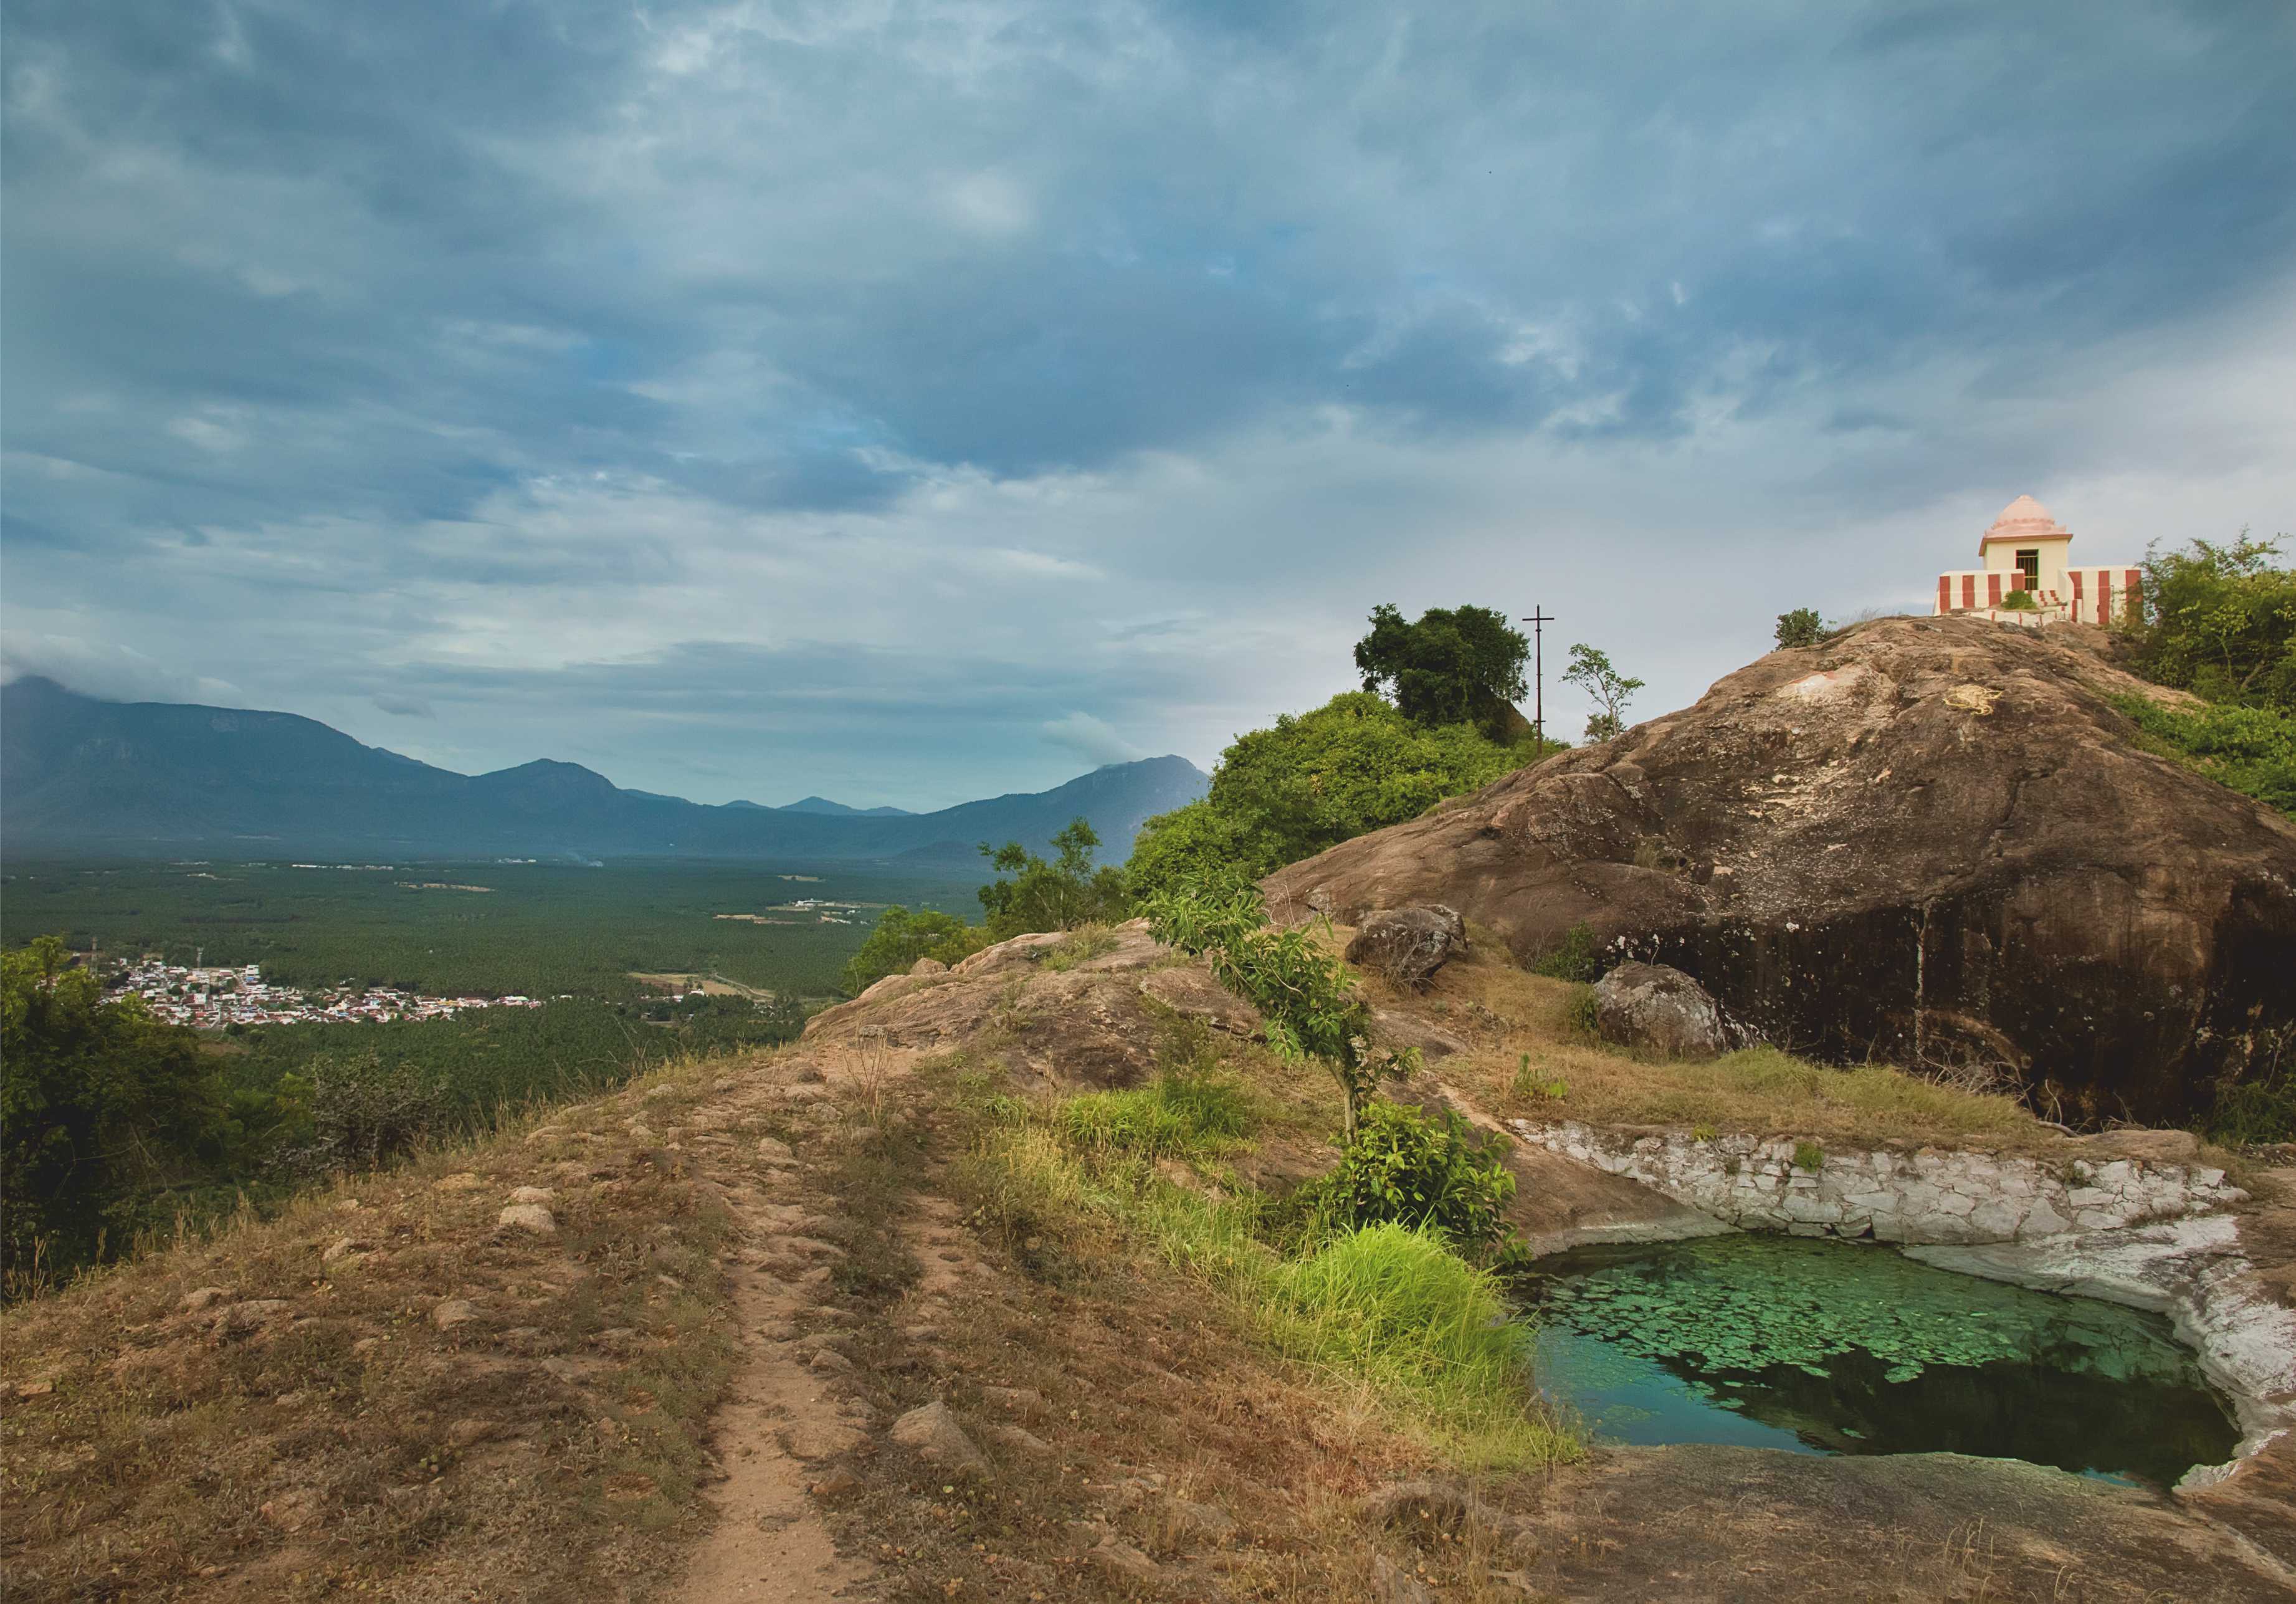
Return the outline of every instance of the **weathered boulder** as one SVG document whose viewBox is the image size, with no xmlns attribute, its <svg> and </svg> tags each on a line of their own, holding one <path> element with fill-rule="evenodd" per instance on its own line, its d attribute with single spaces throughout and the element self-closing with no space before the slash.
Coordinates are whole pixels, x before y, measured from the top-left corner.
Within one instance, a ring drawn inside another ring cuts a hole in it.
<svg viewBox="0 0 2296 1604">
<path fill-rule="evenodd" d="M 890 1435 L 893 1441 L 947 1471 L 987 1472 L 988 1462 L 947 1404 L 937 1401 L 907 1411 L 894 1423 Z"/>
<path fill-rule="evenodd" d="M 1729 1049 L 1727 1032 L 1713 997 L 1690 975 L 1668 966 L 1629 961 L 1611 970 L 1595 986 L 1595 1026 L 1605 1041 L 1674 1058 L 1701 1060 L 1714 1058 Z"/>
<path fill-rule="evenodd" d="M 1398 983 L 1423 989 L 1448 958 L 1467 943 L 1462 916 L 1447 906 L 1433 904 L 1374 911 L 1364 917 L 1345 954 L 1348 962 L 1375 969 Z"/>
<path fill-rule="evenodd" d="M 2112 666 L 2107 637 L 2071 627 L 2030 630 L 1954 617 L 1876 620 L 1818 647 L 1777 652 L 1718 682 L 1695 706 L 1545 761 L 1423 818 L 1347 843 L 1269 878 L 1271 907 L 1324 907 L 1342 921 L 1408 903 L 1441 902 L 1499 932 L 1519 961 L 1535 960 L 1583 921 L 1604 947 L 1690 974 L 1744 1027 L 1834 1061 L 1942 1062 L 1977 1057 L 2055 1090 L 2070 1114 L 2175 1123 L 2206 1100 L 2210 1082 L 2261 1070 L 2296 1021 L 2296 825 L 2256 802 L 2140 748 L 2111 697 L 2147 689 Z"/>
</svg>

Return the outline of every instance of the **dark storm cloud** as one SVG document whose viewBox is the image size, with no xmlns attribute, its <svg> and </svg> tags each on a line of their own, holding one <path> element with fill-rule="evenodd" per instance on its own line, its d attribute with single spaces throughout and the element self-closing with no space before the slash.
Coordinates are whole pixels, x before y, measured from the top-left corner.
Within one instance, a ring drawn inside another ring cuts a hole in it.
<svg viewBox="0 0 2296 1604">
<path fill-rule="evenodd" d="M 4 17 L 5 616 L 50 661 L 111 665 L 130 641 L 184 682 L 223 682 L 345 722 L 423 701 L 440 761 L 528 758 L 554 697 L 587 697 L 567 736 L 633 756 L 615 777 L 654 786 L 751 761 L 696 744 L 741 736 L 829 767 L 906 746 L 905 783 L 932 792 L 1142 747 L 1208 757 L 1234 725 L 1339 684 L 1303 658 L 1335 653 L 1371 601 L 1452 604 L 1480 588 L 1588 584 L 1576 612 L 1677 701 L 1742 649 L 1655 601 L 1620 605 L 1619 573 L 1693 575 L 1737 550 L 1820 575 L 1784 598 L 1733 572 L 1755 621 L 1792 602 L 1906 596 L 2015 490 L 2090 488 L 2133 531 L 2162 506 L 2269 525 L 2286 506 L 2285 436 L 2258 422 L 2296 254 L 2296 99 L 2284 92 L 2296 15 L 2279 4 L 1218 6 L 839 4 L 390 5 L 12 4 Z M 1818 553 L 1844 507 L 1898 543 L 1890 561 Z M 2124 415 L 2172 392 L 2178 415 L 2134 430 Z M 730 710 L 713 675 L 754 674 Z"/>
</svg>

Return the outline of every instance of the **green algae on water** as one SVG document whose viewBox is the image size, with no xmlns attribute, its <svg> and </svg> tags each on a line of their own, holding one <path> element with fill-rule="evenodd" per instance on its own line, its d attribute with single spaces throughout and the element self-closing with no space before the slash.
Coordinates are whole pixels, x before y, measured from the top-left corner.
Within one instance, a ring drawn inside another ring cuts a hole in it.
<svg viewBox="0 0 2296 1604">
<path fill-rule="evenodd" d="M 1944 1271 L 1879 1246 L 1793 1238 L 1734 1236 L 1652 1246 L 1587 1249 L 1549 1262 L 1521 1285 L 1540 1326 L 1540 1383 L 1586 1414 L 1595 1433 L 1632 1442 L 1727 1442 L 1842 1453 L 1941 1451 L 2021 1458 L 2090 1473 L 2166 1485 L 2191 1466 L 2229 1458 L 2238 1435 L 2227 1411 L 2160 1317 L 2088 1299 L 2054 1296 Z"/>
</svg>

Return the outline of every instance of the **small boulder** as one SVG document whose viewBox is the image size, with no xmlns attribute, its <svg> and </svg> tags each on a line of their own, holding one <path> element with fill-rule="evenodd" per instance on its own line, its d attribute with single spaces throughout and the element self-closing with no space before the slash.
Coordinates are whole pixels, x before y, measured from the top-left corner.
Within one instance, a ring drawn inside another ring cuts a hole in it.
<svg viewBox="0 0 2296 1604">
<path fill-rule="evenodd" d="M 934 1402 L 906 1412 L 895 1422 L 891 1431 L 892 1441 L 916 1452 L 919 1457 L 947 1469 L 986 1473 L 986 1460 L 953 1411 L 942 1402 Z"/>
<path fill-rule="evenodd" d="M 498 1227 L 521 1230 L 538 1236 L 554 1235 L 556 1229 L 554 1218 L 548 1208 L 534 1203 L 517 1203 L 504 1207 L 498 1215 Z"/>
<path fill-rule="evenodd" d="M 463 1172 L 443 1176 L 432 1183 L 434 1189 L 447 1192 L 462 1192 L 478 1189 L 485 1184 L 475 1172 Z"/>
<path fill-rule="evenodd" d="M 1111 1535 L 1104 1538 L 1087 1552 L 1086 1559 L 1105 1578 L 1119 1584 L 1129 1583 L 1154 1587 L 1161 1579 L 1161 1568 L 1142 1551 Z"/>
<path fill-rule="evenodd" d="M 1376 911 L 1366 916 L 1346 951 L 1347 961 L 1378 971 L 1398 984 L 1424 989 L 1439 968 L 1467 944 L 1464 922 L 1457 911 L 1442 904 L 1428 904 Z"/>
<path fill-rule="evenodd" d="M 1728 1035 L 1715 999 L 1692 976 L 1668 966 L 1630 962 L 1611 970 L 1595 987 L 1596 1032 L 1606 1041 L 1674 1058 L 1701 1060 L 1715 1058 L 1729 1049 Z"/>
<path fill-rule="evenodd" d="M 433 1326 L 442 1331 L 452 1331 L 477 1321 L 481 1318 L 480 1308 L 470 1299 L 453 1298 L 442 1301 L 433 1308 L 430 1317 Z"/>
<path fill-rule="evenodd" d="M 547 1205 L 554 1200 L 555 1193 L 552 1189 L 529 1185 L 517 1188 L 511 1193 L 511 1202 L 514 1204 Z"/>
<path fill-rule="evenodd" d="M 919 958 L 907 973 L 914 977 L 945 974 L 948 972 L 948 966 L 944 962 L 930 958 Z"/>
<path fill-rule="evenodd" d="M 228 1301 L 234 1295 L 230 1290 L 220 1287 L 204 1287 L 187 1293 L 177 1303 L 177 1311 L 186 1313 L 200 1312 L 220 1302 Z"/>
<path fill-rule="evenodd" d="M 774 1137 L 768 1136 L 760 1139 L 757 1147 L 757 1153 L 759 1159 L 767 1165 L 776 1167 L 791 1165 L 796 1163 L 794 1152 L 788 1143 Z"/>
<path fill-rule="evenodd" d="M 353 1260 L 373 1250 L 374 1244 L 371 1241 L 344 1235 L 322 1252 L 322 1263 L 333 1264 L 349 1259 Z"/>
</svg>

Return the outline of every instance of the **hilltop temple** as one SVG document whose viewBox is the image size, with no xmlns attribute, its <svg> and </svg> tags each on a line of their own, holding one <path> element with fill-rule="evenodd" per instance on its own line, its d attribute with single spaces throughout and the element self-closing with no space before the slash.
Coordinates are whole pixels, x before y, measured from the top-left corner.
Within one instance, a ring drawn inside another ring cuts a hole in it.
<svg viewBox="0 0 2296 1604">
<path fill-rule="evenodd" d="M 2030 625 L 2055 622 L 2109 623 L 2137 604 L 2141 572 L 2134 568 L 2073 567 L 2070 561 L 2072 534 L 2030 495 L 2019 495 L 1982 535 L 1980 545 L 1980 569 L 1944 572 L 1938 580 L 1935 613 L 1976 613 L 2000 621 Z M 2030 606 L 2004 599 L 2021 591 L 2032 596 Z"/>
</svg>

